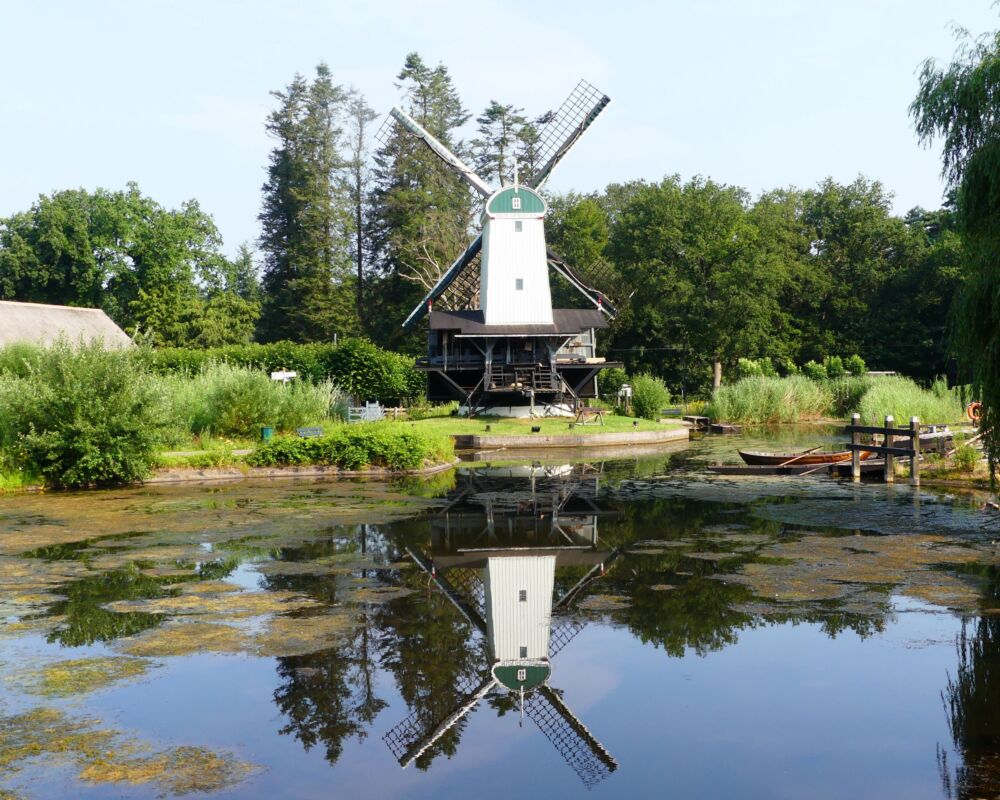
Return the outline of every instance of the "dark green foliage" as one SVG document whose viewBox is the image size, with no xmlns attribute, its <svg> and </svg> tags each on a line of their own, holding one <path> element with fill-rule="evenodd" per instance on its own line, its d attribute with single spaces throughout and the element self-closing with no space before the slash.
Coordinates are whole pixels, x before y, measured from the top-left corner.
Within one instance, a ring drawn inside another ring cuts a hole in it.
<svg viewBox="0 0 1000 800">
<path fill-rule="evenodd" d="M 802 365 L 801 371 L 803 375 L 812 380 L 817 381 L 825 380 L 828 376 L 826 368 L 823 364 L 811 360 Z"/>
<path fill-rule="evenodd" d="M 450 439 L 416 430 L 402 423 L 378 423 L 339 426 L 326 436 L 308 439 L 290 438 L 277 438 L 259 447 L 246 459 L 251 466 L 284 466 L 310 464 L 329 465 L 351 470 L 369 466 L 398 470 L 418 469 L 426 461 L 440 462 L 451 458 L 453 451 Z"/>
<path fill-rule="evenodd" d="M 191 199 L 178 210 L 168 210 L 141 193 L 137 185 L 131 182 L 123 192 L 67 190 L 40 197 L 31 209 L 0 221 L 0 299 L 102 308 L 129 333 L 140 331 L 155 344 L 226 343 L 249 340 L 260 307 L 249 286 L 241 293 L 228 276 L 241 274 L 244 285 L 255 280 L 252 263 L 229 263 L 221 252 L 221 240 L 213 220 Z"/>
<path fill-rule="evenodd" d="M 1000 461 L 1000 280 L 1000 105 L 997 101 L 997 77 L 1000 72 L 1000 32 L 976 40 L 964 39 L 952 63 L 941 69 L 930 59 L 922 67 L 919 91 L 910 109 L 920 138 L 925 144 L 939 136 L 943 141 L 943 172 L 957 198 L 958 229 L 961 233 L 967 279 L 959 305 L 956 325 L 959 343 L 983 403 L 982 430 L 993 477 Z"/>
<path fill-rule="evenodd" d="M 297 344 L 289 341 L 195 350 L 171 348 L 143 351 L 141 358 L 153 370 L 162 374 L 196 372 L 213 361 L 254 368 L 266 372 L 282 369 L 298 371 L 300 377 L 315 382 L 329 380 L 339 388 L 361 401 L 379 401 L 386 403 L 411 400 L 423 396 L 425 389 L 425 376 L 413 368 L 413 359 L 382 349 L 367 341 L 358 339 L 344 339 L 336 343 Z"/>
<path fill-rule="evenodd" d="M 622 386 L 628 382 L 628 376 L 625 370 L 620 367 L 613 367 L 601 371 L 598 376 L 598 386 L 600 396 L 605 399 L 615 401 Z"/>
<path fill-rule="evenodd" d="M 343 136 L 339 121 L 347 96 L 341 87 L 334 84 L 328 66 L 320 64 L 311 83 L 298 74 L 283 92 L 272 92 L 279 105 L 268 117 L 265 130 L 277 141 L 270 155 L 260 220 L 262 227 L 260 245 L 264 255 L 264 301 L 258 333 L 263 340 L 321 341 L 358 331 L 356 295 L 349 240 L 355 222 L 348 193 L 342 190 L 348 166 L 340 152 Z"/>
<path fill-rule="evenodd" d="M 164 404 L 149 381 L 143 379 L 141 363 L 129 353 L 106 352 L 98 344 L 73 347 L 64 341 L 48 350 L 39 350 L 25 378 L 6 378 L 0 387 L 1 447 L 19 468 L 41 475 L 49 484 L 60 487 L 103 486 L 127 483 L 144 478 L 155 464 L 155 449 L 168 424 Z"/>
<path fill-rule="evenodd" d="M 384 146 L 376 152 L 372 179 L 370 237 L 375 277 L 371 296 L 375 307 L 368 312 L 369 331 L 382 343 L 395 349 L 417 347 L 413 334 L 405 334 L 399 324 L 468 245 L 472 206 L 469 188 L 425 144 L 396 127 Z M 455 133 L 469 118 L 446 68 L 442 65 L 430 68 L 417 53 L 410 53 L 397 77 L 407 112 L 445 146 L 465 155 Z"/>
<path fill-rule="evenodd" d="M 849 374 L 856 377 L 862 375 L 866 372 L 867 368 L 865 361 L 861 356 L 855 354 L 845 359 L 844 364 L 845 368 Z"/>
<path fill-rule="evenodd" d="M 670 393 L 661 379 L 647 374 L 641 374 L 632 378 L 632 403 L 635 416 L 653 420 L 659 419 L 662 415 L 662 410 L 670 403 Z"/>
</svg>

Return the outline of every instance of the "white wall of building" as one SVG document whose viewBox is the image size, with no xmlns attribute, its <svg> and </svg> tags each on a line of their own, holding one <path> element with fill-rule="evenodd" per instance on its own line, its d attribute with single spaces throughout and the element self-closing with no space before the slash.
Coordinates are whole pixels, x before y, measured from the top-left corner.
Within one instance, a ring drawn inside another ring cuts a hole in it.
<svg viewBox="0 0 1000 800">
<path fill-rule="evenodd" d="M 539 216 L 505 214 L 485 220 L 481 270 L 481 301 L 486 324 L 553 324 L 552 307 L 543 218 Z M 518 223 L 522 226 L 520 231 L 515 230 Z M 522 288 L 518 289 L 518 279 Z"/>
<path fill-rule="evenodd" d="M 548 659 L 554 577 L 556 557 L 550 556 L 509 556 L 488 558 L 485 573 L 487 634 L 495 658 L 501 661 Z M 524 590 L 525 600 L 519 599 Z"/>
</svg>

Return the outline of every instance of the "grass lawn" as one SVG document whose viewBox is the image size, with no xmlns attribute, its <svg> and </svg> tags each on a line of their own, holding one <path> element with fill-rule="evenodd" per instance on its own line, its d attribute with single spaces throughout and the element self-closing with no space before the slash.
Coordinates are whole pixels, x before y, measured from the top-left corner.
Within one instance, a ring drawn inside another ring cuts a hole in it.
<svg viewBox="0 0 1000 800">
<path fill-rule="evenodd" d="M 487 434 L 486 425 L 490 425 L 489 435 L 530 435 L 532 426 L 540 426 L 542 435 L 571 435 L 612 433 L 636 430 L 641 431 L 660 430 L 670 427 L 681 427 L 679 422 L 661 423 L 647 420 L 607 414 L 604 426 L 596 423 L 569 427 L 570 418 L 518 419 L 491 417 L 477 417 L 471 420 L 463 417 L 435 417 L 417 421 L 396 423 L 410 425 L 440 433 L 451 435 Z"/>
</svg>

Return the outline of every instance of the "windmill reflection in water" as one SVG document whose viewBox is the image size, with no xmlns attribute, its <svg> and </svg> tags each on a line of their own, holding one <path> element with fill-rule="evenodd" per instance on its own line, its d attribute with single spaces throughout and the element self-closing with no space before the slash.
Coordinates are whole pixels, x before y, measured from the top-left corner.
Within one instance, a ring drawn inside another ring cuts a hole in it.
<svg viewBox="0 0 1000 800">
<path fill-rule="evenodd" d="M 417 760 L 486 698 L 503 699 L 519 708 L 522 724 L 525 717 L 534 722 L 588 788 L 596 786 L 617 768 L 617 762 L 563 700 L 562 693 L 551 685 L 553 659 L 581 632 L 587 621 L 574 613 L 574 602 L 615 563 L 620 551 L 601 548 L 597 528 L 599 515 L 616 513 L 602 510 L 596 502 L 600 472 L 582 465 L 536 466 L 471 470 L 462 476 L 463 487 L 443 512 L 432 518 L 432 556 L 410 546 L 406 552 L 428 576 L 430 582 L 485 639 L 490 660 L 479 673 L 465 675 L 456 690 L 460 699 L 449 712 L 429 725 L 415 710 L 382 737 L 404 768 Z M 563 591 L 556 591 L 556 571 L 562 569 L 580 577 Z M 524 483 L 524 489 L 511 491 L 512 478 Z"/>
</svg>

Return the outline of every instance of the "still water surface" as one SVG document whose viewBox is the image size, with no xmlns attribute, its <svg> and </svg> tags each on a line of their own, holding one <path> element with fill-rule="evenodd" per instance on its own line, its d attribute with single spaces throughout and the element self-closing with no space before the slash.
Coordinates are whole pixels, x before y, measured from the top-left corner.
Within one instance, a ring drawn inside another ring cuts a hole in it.
<svg viewBox="0 0 1000 800">
<path fill-rule="evenodd" d="M 1000 598 L 997 520 L 974 497 L 826 480 L 718 478 L 703 472 L 705 464 L 732 457 L 734 440 L 717 438 L 651 456 L 561 464 L 474 464 L 450 475 L 394 485 L 289 481 L 2 499 L 0 511 L 0 798 L 152 797 L 172 794 L 246 798 L 431 797 L 939 798 L 996 796 L 1000 789 Z"/>
</svg>

